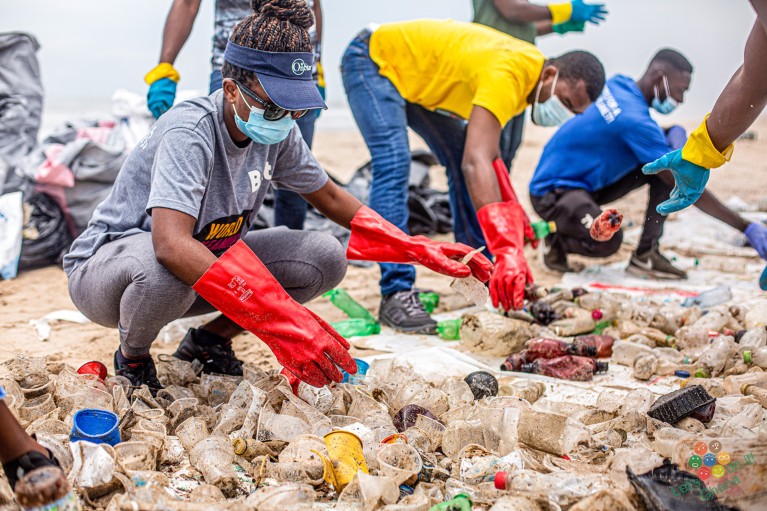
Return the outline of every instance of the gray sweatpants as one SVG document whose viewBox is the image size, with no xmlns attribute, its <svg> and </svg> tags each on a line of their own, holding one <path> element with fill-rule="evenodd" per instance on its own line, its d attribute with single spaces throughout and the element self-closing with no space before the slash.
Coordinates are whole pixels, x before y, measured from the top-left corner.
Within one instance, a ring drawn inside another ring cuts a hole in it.
<svg viewBox="0 0 767 511">
<path fill-rule="evenodd" d="M 150 233 L 142 233 L 109 243 L 99 248 L 95 254 L 69 275 L 69 293 L 76 307 L 91 321 L 104 326 L 118 328 L 122 350 L 128 356 L 136 357 L 146 355 L 162 327 L 179 318 L 209 313 L 216 310 L 189 286 L 178 279 L 156 260 Z M 345 276 L 347 264 L 343 247 L 336 239 L 327 233 L 289 230 L 283 227 L 250 232 L 242 238 L 292 298 L 300 303 L 304 303 L 337 286 Z"/>
</svg>

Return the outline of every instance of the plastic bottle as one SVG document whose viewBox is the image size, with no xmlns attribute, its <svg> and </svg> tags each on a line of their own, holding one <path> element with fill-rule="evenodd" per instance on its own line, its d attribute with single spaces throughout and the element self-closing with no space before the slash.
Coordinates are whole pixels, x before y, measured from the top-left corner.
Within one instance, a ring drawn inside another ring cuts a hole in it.
<svg viewBox="0 0 767 511">
<path fill-rule="evenodd" d="M 590 312 L 580 308 L 574 307 L 570 307 L 565 310 L 564 318 L 551 323 L 549 327 L 556 335 L 566 337 L 578 335 L 592 332 L 596 326 L 596 324 Z"/>
<path fill-rule="evenodd" d="M 704 351 L 697 360 L 697 367 L 704 369 L 712 376 L 716 377 L 721 373 L 727 360 L 737 352 L 739 346 L 734 341 L 732 337 L 726 336 L 718 336 L 712 343 L 709 348 Z"/>
<path fill-rule="evenodd" d="M 551 359 L 539 359 L 529 364 L 523 364 L 521 368 L 522 372 L 539 374 L 551 377 L 575 381 L 591 381 L 595 372 L 606 372 L 608 368 L 608 363 L 597 362 L 593 359 L 568 355 Z"/>
<path fill-rule="evenodd" d="M 535 234 L 535 239 L 542 239 L 552 233 L 557 233 L 557 227 L 555 221 L 549 221 L 541 220 L 539 221 L 531 222 L 531 226 Z"/>
<path fill-rule="evenodd" d="M 346 338 L 357 336 L 375 335 L 380 333 L 381 329 L 380 324 L 376 321 L 371 321 L 367 319 L 356 318 L 349 319 L 331 323 L 331 326 L 341 335 Z"/>
<path fill-rule="evenodd" d="M 375 323 L 376 319 L 371 313 L 349 295 L 348 292 L 341 288 L 337 288 L 326 292 L 323 296 L 328 297 L 333 304 L 347 314 L 351 318 L 365 319 Z"/>
<path fill-rule="evenodd" d="M 80 501 L 75 492 L 70 490 L 70 486 L 63 471 L 59 467 L 45 466 L 29 472 L 22 477 L 15 486 L 15 497 L 22 509 L 32 509 L 40 511 L 81 511 Z"/>
<path fill-rule="evenodd" d="M 767 369 L 767 347 L 764 347 L 751 351 L 751 365 L 759 367 L 763 369 Z"/>
<path fill-rule="evenodd" d="M 588 357 L 596 357 L 598 349 L 594 346 L 578 345 L 555 339 L 536 338 L 538 339 L 532 339 L 526 343 L 526 352 L 525 357 L 529 363 L 537 359 L 550 359 L 560 357 L 566 355 L 572 355 Z"/>
<path fill-rule="evenodd" d="M 429 509 L 429 511 L 471 511 L 473 507 L 473 503 L 471 497 L 465 493 L 459 493 L 452 499 L 448 501 L 437 504 Z"/>
<path fill-rule="evenodd" d="M 759 302 L 745 314 L 745 326 L 749 329 L 759 326 L 764 327 L 767 323 L 767 300 Z"/>
<path fill-rule="evenodd" d="M 646 345 L 628 341 L 623 341 L 619 340 L 614 343 L 613 350 L 612 361 L 616 363 L 630 367 L 634 367 L 635 360 L 644 355 L 653 354 L 653 349 Z"/>
<path fill-rule="evenodd" d="M 751 372 L 746 374 L 729 376 L 724 379 L 724 388 L 727 395 L 736 395 L 741 393 L 741 389 L 746 385 L 750 385 L 762 388 L 767 388 L 767 372 Z"/>
<path fill-rule="evenodd" d="M 767 408 L 767 389 L 757 387 L 753 385 L 745 384 L 741 389 L 743 394 L 748 396 L 752 396 L 759 401 L 762 407 Z"/>
<path fill-rule="evenodd" d="M 439 321 L 437 325 L 437 330 L 439 337 L 445 340 L 461 340 L 460 329 L 462 321 L 461 319 L 449 319 L 445 320 Z"/>
<path fill-rule="evenodd" d="M 533 283 L 525 286 L 525 299 L 529 301 L 534 302 L 541 299 L 546 297 L 549 293 L 547 289 L 543 287 Z"/>
<path fill-rule="evenodd" d="M 685 299 L 681 304 L 686 307 L 697 306 L 703 308 L 708 308 L 727 302 L 733 298 L 730 286 L 722 285 L 703 292 L 696 296 Z"/>
<path fill-rule="evenodd" d="M 615 338 L 611 336 L 607 335 L 594 334 L 590 335 L 578 336 L 573 340 L 573 344 L 578 346 L 582 345 L 584 346 L 593 347 L 597 350 L 596 357 L 599 358 L 610 358 L 613 353 L 613 346 L 615 342 Z"/>
<path fill-rule="evenodd" d="M 440 297 L 436 292 L 428 291 L 419 292 L 418 297 L 427 313 L 431 314 L 436 308 L 439 305 Z"/>
<path fill-rule="evenodd" d="M 558 289 L 556 290 L 550 290 L 549 294 L 545 297 L 540 300 L 541 301 L 552 304 L 556 302 L 561 301 L 571 302 L 574 298 L 572 290 L 568 289 Z"/>
<path fill-rule="evenodd" d="M 503 371 L 521 371 L 522 365 L 530 363 L 530 361 L 526 359 L 527 350 L 522 350 L 524 351 L 511 355 L 501 364 L 500 369 Z"/>
<path fill-rule="evenodd" d="M 763 347 L 767 344 L 767 330 L 762 327 L 747 330 L 740 339 L 739 344 L 741 348 L 745 348 L 753 350 Z"/>
</svg>

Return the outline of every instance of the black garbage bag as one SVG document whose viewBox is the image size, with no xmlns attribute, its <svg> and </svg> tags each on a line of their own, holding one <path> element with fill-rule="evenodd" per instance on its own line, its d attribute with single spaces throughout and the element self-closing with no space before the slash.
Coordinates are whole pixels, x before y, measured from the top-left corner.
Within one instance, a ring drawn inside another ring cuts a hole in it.
<svg viewBox="0 0 767 511">
<path fill-rule="evenodd" d="M 23 227 L 22 245 L 19 263 L 19 270 L 27 270 L 55 264 L 60 265 L 73 240 L 66 223 L 65 215 L 54 199 L 45 193 L 33 192 L 24 200 L 25 216 L 25 223 Z"/>
<path fill-rule="evenodd" d="M 724 505 L 718 501 L 715 492 L 709 492 L 704 482 L 692 473 L 679 469 L 678 466 L 665 459 L 663 465 L 644 474 L 637 475 L 630 468 L 626 467 L 628 478 L 647 511 L 738 511 L 737 508 Z"/>
</svg>

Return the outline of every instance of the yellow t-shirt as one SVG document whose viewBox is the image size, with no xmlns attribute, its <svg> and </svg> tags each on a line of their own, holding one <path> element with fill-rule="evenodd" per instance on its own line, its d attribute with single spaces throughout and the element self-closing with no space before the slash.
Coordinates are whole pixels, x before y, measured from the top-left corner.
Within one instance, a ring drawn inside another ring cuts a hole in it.
<svg viewBox="0 0 767 511">
<path fill-rule="evenodd" d="M 370 43 L 370 57 L 380 68 L 380 74 L 388 78 L 406 101 L 420 105 L 429 110 L 454 114 L 464 119 L 469 118 L 473 105 L 481 106 L 492 112 L 503 126 L 513 117 L 523 112 L 527 105 L 526 99 L 537 84 L 545 59 L 544 55 L 533 45 L 482 25 L 450 20 L 422 20 L 382 24 L 373 32 Z"/>
</svg>

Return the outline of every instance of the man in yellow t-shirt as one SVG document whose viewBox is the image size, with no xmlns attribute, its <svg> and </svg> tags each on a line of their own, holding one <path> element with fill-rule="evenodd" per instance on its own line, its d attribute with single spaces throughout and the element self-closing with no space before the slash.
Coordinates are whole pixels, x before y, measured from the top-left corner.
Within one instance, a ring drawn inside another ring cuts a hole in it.
<svg viewBox="0 0 767 511">
<path fill-rule="evenodd" d="M 486 246 L 497 258 L 489 288 L 493 304 L 508 310 L 522 308 L 525 285 L 533 280 L 523 252 L 524 232 L 530 228 L 527 218 L 509 186 L 503 197 L 493 166 L 498 157 L 502 126 L 532 103 L 533 123 L 554 127 L 587 108 L 600 94 L 605 82 L 603 66 L 593 55 L 579 50 L 548 60 L 535 46 L 482 25 L 448 20 L 416 20 L 386 24 L 362 31 L 348 46 L 342 60 L 342 76 L 350 107 L 372 156 L 371 207 L 400 228 L 407 229 L 407 196 L 410 161 L 407 127 L 420 135 L 447 170 L 451 210 L 456 241 L 475 247 Z M 407 265 L 382 263 L 380 322 L 403 332 L 435 333 L 436 323 L 427 315 L 414 290 L 415 272 Z"/>
</svg>

